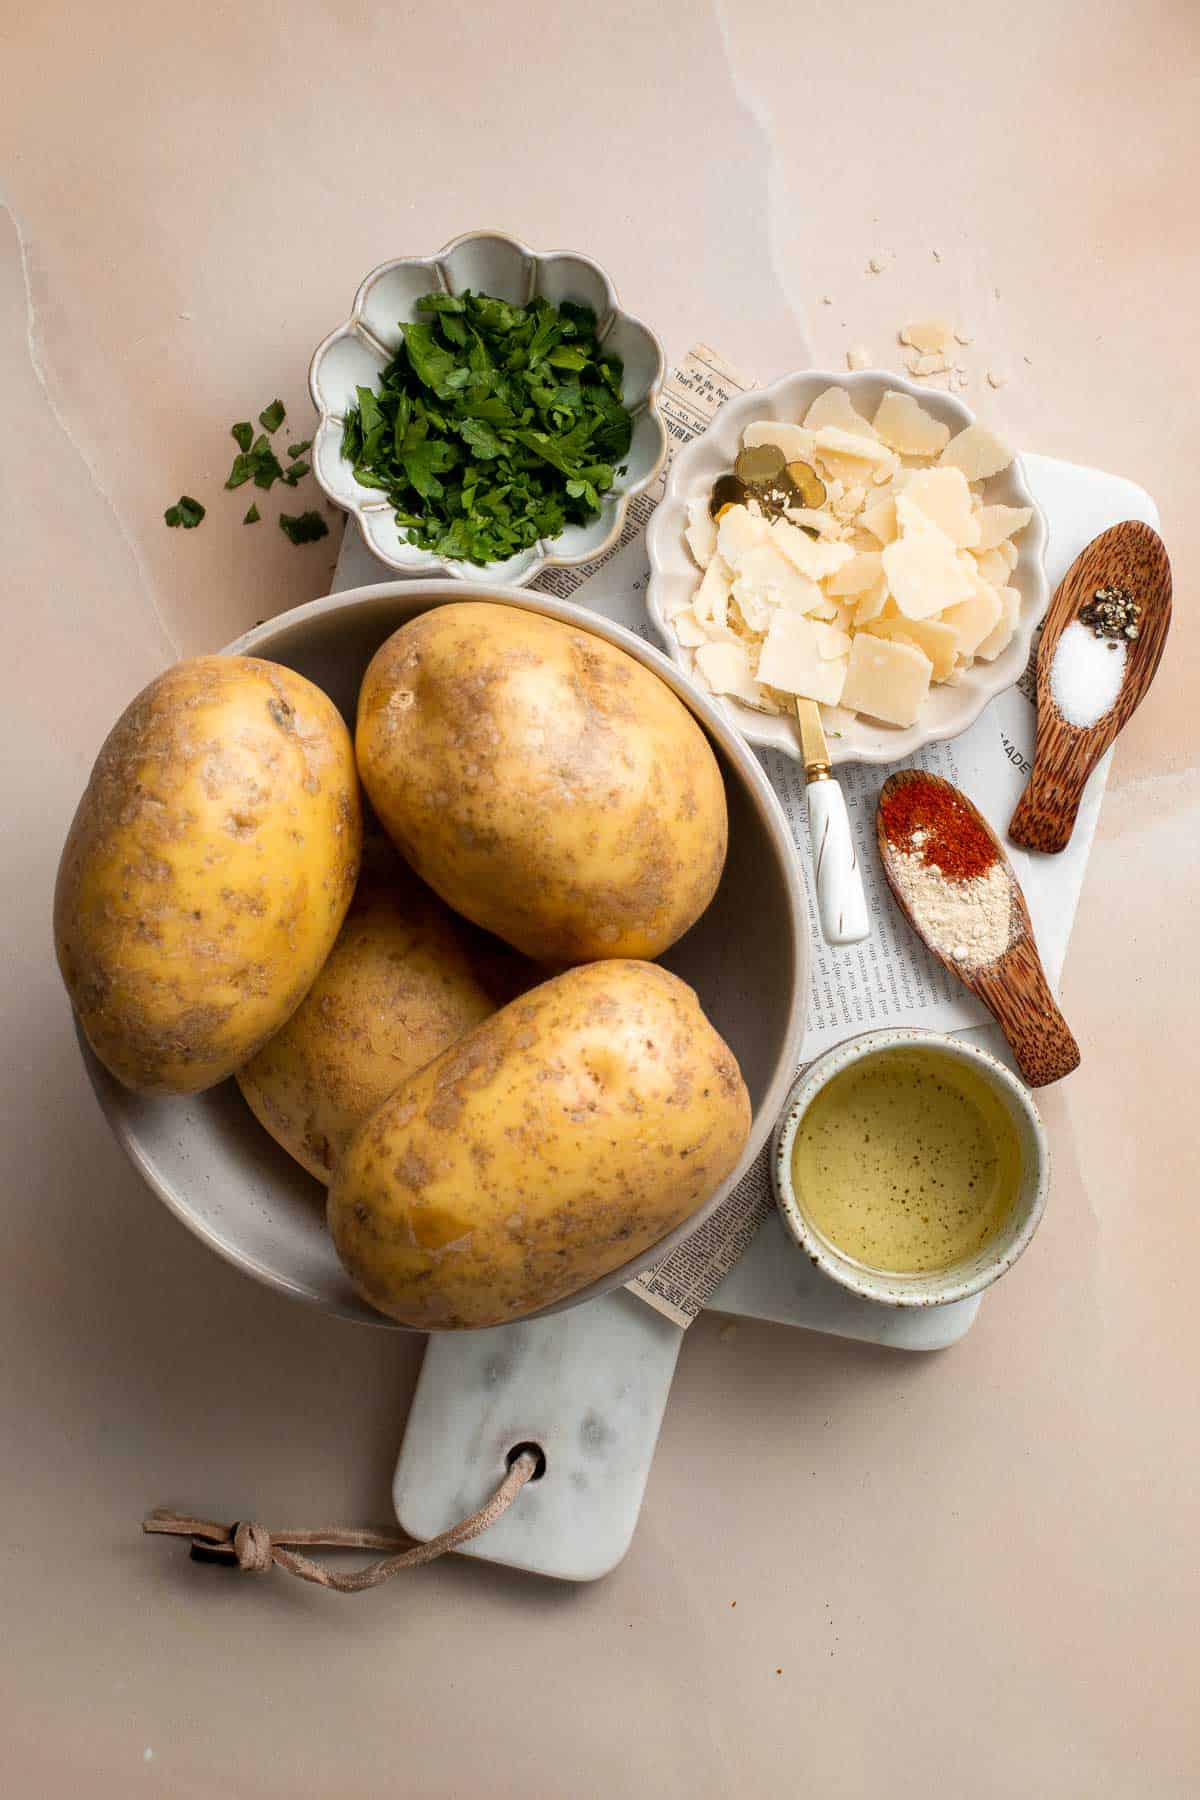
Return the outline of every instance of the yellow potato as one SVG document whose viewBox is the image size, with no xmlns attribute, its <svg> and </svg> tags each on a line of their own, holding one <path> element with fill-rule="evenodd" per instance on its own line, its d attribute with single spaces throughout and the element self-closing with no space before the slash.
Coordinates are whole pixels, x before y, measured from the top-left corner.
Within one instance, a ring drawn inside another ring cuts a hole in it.
<svg viewBox="0 0 1200 1800">
<path fill-rule="evenodd" d="M 163 1095 L 200 1091 L 224 1079 L 275 1033 L 304 998 L 334 942 L 354 889 L 361 849 L 361 807 L 349 732 L 329 697 L 283 666 L 252 658 L 212 656 L 181 662 L 154 681 L 127 708 L 101 749 L 63 850 L 55 897 L 54 926 L 59 967 L 86 1036 L 100 1060 L 120 1082 L 140 1093 Z"/>
<path fill-rule="evenodd" d="M 356 749 L 362 781 L 386 831 L 421 876 L 454 908 L 540 962 L 574 963 L 605 957 L 655 958 L 685 932 L 708 906 L 720 879 L 728 837 L 721 771 L 700 726 L 666 685 L 629 655 L 586 631 L 503 603 L 464 602 L 433 609 L 407 624 L 384 643 L 367 670 L 359 697 Z"/>
<path fill-rule="evenodd" d="M 328 1200 L 328 1220 L 337 1252 L 359 1292 L 372 1306 L 407 1325 L 425 1330 L 498 1325 L 564 1298 L 651 1247 L 695 1212 L 734 1168 L 745 1144 L 752 1112 L 734 1056 L 706 1019 L 692 990 L 664 969 L 643 962 L 603 961 L 569 970 L 512 1002 L 396 1090 L 354 1137 L 335 1173 Z"/>
<path fill-rule="evenodd" d="M 356 1128 L 403 1082 L 539 976 L 510 950 L 449 911 L 384 842 L 371 844 L 354 898 L 331 954 L 302 1003 L 283 1027 L 236 1075 L 243 1095 L 263 1126 L 311 1174 L 325 1184 Z"/>
</svg>

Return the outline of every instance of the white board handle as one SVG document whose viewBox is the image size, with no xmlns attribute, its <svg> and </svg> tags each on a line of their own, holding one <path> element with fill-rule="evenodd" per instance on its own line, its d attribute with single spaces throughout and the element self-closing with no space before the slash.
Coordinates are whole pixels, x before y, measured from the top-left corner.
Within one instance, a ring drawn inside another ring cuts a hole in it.
<svg viewBox="0 0 1200 1800">
<path fill-rule="evenodd" d="M 843 794 L 837 780 L 831 777 L 818 777 L 807 785 L 807 804 L 819 919 L 824 940 L 831 945 L 844 945 L 861 941 L 870 935 L 870 926 L 860 869 Z"/>
</svg>

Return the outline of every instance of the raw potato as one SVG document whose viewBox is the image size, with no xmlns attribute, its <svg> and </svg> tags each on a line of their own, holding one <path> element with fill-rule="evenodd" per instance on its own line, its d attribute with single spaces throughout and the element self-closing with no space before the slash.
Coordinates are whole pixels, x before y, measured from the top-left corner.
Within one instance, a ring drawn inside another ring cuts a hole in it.
<svg viewBox="0 0 1200 1800">
<path fill-rule="evenodd" d="M 408 1326 L 425 1330 L 500 1325 L 564 1298 L 644 1252 L 693 1214 L 735 1168 L 750 1128 L 751 1106 L 734 1057 L 706 1019 L 692 990 L 664 969 L 642 962 L 608 961 L 570 970 L 511 1003 L 396 1091 L 355 1136 L 336 1173 L 328 1199 L 328 1221 L 336 1249 L 358 1291 L 372 1306 Z"/>
<path fill-rule="evenodd" d="M 541 976 L 524 959 L 449 911 L 385 843 L 372 843 L 351 905 L 329 958 L 296 1013 L 235 1077 L 245 1098 L 264 1128 L 315 1178 L 325 1184 L 358 1126 L 403 1082 Z"/>
<path fill-rule="evenodd" d="M 104 1066 L 127 1087 L 150 1096 L 189 1093 L 212 1087 L 250 1058 L 300 1004 L 331 949 L 354 890 L 361 850 L 361 809 L 350 736 L 333 702 L 310 682 L 283 666 L 257 659 L 213 656 L 182 662 L 151 683 L 128 707 L 102 747 L 64 847 L 55 895 L 54 926 L 59 967 L 88 1041 Z"/>
<path fill-rule="evenodd" d="M 507 604 L 468 602 L 437 607 L 404 626 L 383 645 L 368 668 L 359 697 L 357 752 L 363 783 L 389 836 L 421 876 L 454 908 L 538 961 L 573 963 L 605 957 L 656 957 L 685 932 L 709 905 L 722 873 L 727 843 L 726 799 L 716 759 L 698 723 L 664 683 L 629 655 L 586 631 Z"/>
</svg>

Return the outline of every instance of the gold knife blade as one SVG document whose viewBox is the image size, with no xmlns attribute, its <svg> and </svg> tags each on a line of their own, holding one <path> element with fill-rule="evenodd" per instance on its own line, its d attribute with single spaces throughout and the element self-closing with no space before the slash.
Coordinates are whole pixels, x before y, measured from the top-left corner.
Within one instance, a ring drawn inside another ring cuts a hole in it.
<svg viewBox="0 0 1200 1800">
<path fill-rule="evenodd" d="M 818 704 L 812 700 L 797 696 L 794 701 L 800 732 L 802 753 L 807 781 L 831 778 L 832 767 Z"/>
</svg>

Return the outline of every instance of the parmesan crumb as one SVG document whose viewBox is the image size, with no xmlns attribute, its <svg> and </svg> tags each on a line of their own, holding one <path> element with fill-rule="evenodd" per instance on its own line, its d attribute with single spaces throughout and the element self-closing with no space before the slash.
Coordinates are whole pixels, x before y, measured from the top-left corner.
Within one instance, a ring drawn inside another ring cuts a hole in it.
<svg viewBox="0 0 1200 1800">
<path fill-rule="evenodd" d="M 908 370 L 919 377 L 924 377 L 944 373 L 950 370 L 951 366 L 950 360 L 941 352 L 930 352 L 911 355 L 905 359 Z"/>
<path fill-rule="evenodd" d="M 883 260 L 877 256 L 872 256 L 867 265 L 867 272 L 875 274 L 883 272 L 885 266 Z"/>
<path fill-rule="evenodd" d="M 994 389 L 998 389 L 1004 385 L 1006 378 L 1002 373 L 989 369 L 987 372 L 987 380 L 990 386 Z"/>
<path fill-rule="evenodd" d="M 918 320 L 905 324 L 899 332 L 900 341 L 921 353 L 943 353 L 948 350 L 953 339 L 953 329 L 947 321 L 935 318 Z"/>
<path fill-rule="evenodd" d="M 862 345 L 858 345 L 850 348 L 846 353 L 846 361 L 849 371 L 861 371 L 870 367 L 872 360 L 871 353 L 868 348 Z"/>
</svg>

